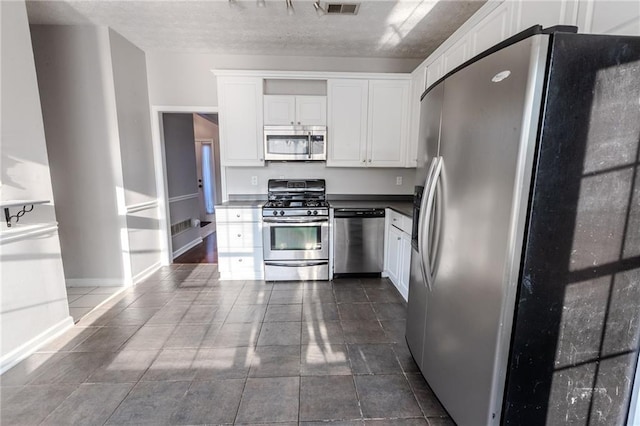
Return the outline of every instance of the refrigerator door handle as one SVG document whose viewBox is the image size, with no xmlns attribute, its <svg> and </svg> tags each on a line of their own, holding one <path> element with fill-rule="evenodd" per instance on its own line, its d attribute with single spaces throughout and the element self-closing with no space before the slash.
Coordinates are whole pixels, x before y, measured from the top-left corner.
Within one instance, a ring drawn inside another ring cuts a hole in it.
<svg viewBox="0 0 640 426">
<path fill-rule="evenodd" d="M 425 210 L 421 210 L 421 217 L 424 217 L 421 249 L 421 256 L 424 274 L 428 290 L 432 289 L 435 269 L 432 266 L 433 261 L 429 243 L 432 230 L 430 226 L 432 213 L 443 161 L 441 157 L 435 157 L 433 164 L 433 169 L 427 194 Z M 434 228 L 439 231 L 439 224 L 436 223 Z"/>
<path fill-rule="evenodd" d="M 424 250 L 424 225 L 426 221 L 427 212 L 426 207 L 427 201 L 427 197 L 423 196 L 421 201 L 419 219 L 417 237 L 418 235 L 418 250 L 420 262 L 420 269 L 422 274 L 423 282 L 427 284 L 427 273 L 425 268 L 423 252 Z M 432 181 L 432 176 L 436 165 L 437 157 L 433 157 L 432 159 L 424 186 L 425 190 L 425 196 L 428 192 Z"/>
</svg>

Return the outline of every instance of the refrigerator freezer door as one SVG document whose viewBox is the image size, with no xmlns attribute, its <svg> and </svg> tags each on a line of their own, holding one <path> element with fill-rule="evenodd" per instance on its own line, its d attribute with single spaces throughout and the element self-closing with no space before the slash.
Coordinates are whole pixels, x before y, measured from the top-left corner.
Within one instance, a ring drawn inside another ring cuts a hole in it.
<svg viewBox="0 0 640 426">
<path fill-rule="evenodd" d="M 500 415 L 495 392 L 501 395 L 503 383 L 496 385 L 494 377 L 496 368 L 507 369 L 496 365 L 499 337 L 503 331 L 504 309 L 515 297 L 509 278 L 514 254 L 514 212 L 522 207 L 516 195 L 530 187 L 521 154 L 533 141 L 528 135 L 531 114 L 539 114 L 539 106 L 531 108 L 531 88 L 541 86 L 530 81 L 533 70 L 544 56 L 533 52 L 547 36 L 536 36 L 502 49 L 470 65 L 445 80 L 440 147 L 443 164 L 441 175 L 443 216 L 440 264 L 431 291 L 427 293 L 425 340 L 421 363 L 424 376 L 444 406 L 459 426 L 497 423 Z"/>
</svg>

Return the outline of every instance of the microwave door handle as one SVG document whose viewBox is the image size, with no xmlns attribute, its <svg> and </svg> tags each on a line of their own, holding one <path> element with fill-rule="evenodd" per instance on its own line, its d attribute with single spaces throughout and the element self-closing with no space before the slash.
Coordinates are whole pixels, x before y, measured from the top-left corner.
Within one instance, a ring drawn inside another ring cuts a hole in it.
<svg viewBox="0 0 640 426">
<path fill-rule="evenodd" d="M 311 132 L 307 132 L 308 150 L 308 159 L 311 160 L 312 158 L 312 157 Z"/>
</svg>

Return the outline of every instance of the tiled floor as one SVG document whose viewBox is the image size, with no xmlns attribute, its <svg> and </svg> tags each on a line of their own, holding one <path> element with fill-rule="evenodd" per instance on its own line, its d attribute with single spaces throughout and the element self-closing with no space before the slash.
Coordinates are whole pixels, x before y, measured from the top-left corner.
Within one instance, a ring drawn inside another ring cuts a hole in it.
<svg viewBox="0 0 640 426">
<path fill-rule="evenodd" d="M 123 289 L 123 287 L 101 287 L 67 287 L 67 297 L 69 304 L 69 309 L 71 317 L 77 322 L 85 315 Z"/>
<path fill-rule="evenodd" d="M 341 424 L 361 424 L 453 425 L 418 372 L 404 341 L 405 304 L 387 279 L 338 280 L 333 282 L 275 283 L 217 280 L 216 265 L 181 265 L 162 269 L 146 282 L 124 292 L 83 318 L 71 331 L 1 376 L 1 425 L 26 424 L 176 424 L 283 423 L 290 424 L 335 421 Z"/>
</svg>

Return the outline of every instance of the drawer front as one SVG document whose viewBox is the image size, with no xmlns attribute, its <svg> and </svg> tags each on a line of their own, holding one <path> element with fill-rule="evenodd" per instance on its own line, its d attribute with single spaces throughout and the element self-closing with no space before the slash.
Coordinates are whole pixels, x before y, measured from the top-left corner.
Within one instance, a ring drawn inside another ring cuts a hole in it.
<svg viewBox="0 0 640 426">
<path fill-rule="evenodd" d="M 216 210 L 216 221 L 223 222 L 261 222 L 261 217 L 262 209 L 257 207 L 255 208 L 220 208 Z"/>
<path fill-rule="evenodd" d="M 242 248 L 243 247 L 262 247 L 262 224 L 259 222 L 241 222 L 239 223 L 217 223 L 217 239 L 218 247 Z"/>
<path fill-rule="evenodd" d="M 262 252 L 262 248 L 256 248 L 251 252 L 242 252 L 238 251 L 224 252 L 219 252 L 218 257 L 219 270 L 222 271 L 249 270 L 255 271 L 262 270 L 263 266 Z"/>
<path fill-rule="evenodd" d="M 410 235 L 412 231 L 412 219 L 409 217 L 401 214 L 391 209 L 388 209 L 389 217 L 390 224 Z"/>
</svg>

